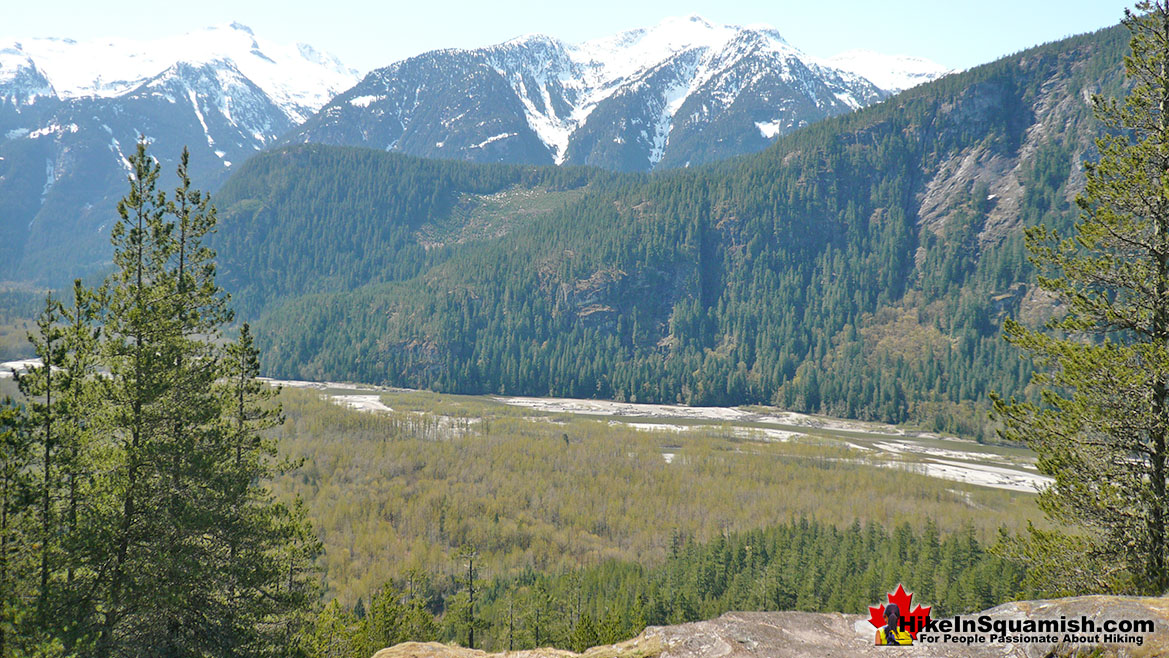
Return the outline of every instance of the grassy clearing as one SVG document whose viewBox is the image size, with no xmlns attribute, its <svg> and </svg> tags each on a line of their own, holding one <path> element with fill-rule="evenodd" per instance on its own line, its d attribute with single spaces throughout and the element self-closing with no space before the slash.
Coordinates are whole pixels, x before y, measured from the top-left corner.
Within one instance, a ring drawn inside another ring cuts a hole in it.
<svg viewBox="0 0 1169 658">
<path fill-rule="evenodd" d="M 447 217 L 437 219 L 423 226 L 419 231 L 420 242 L 436 246 L 469 242 L 500 237 L 508 233 L 521 223 L 556 210 L 581 198 L 585 192 L 585 188 L 566 190 L 532 189 L 515 188 L 489 195 L 463 195 Z"/>
<path fill-rule="evenodd" d="M 0 323 L 0 361 L 15 360 L 32 357 L 33 350 L 28 340 L 28 334 L 36 327 L 31 320 L 19 319 L 12 319 Z"/>
<path fill-rule="evenodd" d="M 380 400 L 386 405 L 396 410 L 452 417 L 470 417 L 482 419 L 536 417 L 548 417 L 549 414 L 520 407 L 509 406 L 488 396 L 480 396 L 441 394 L 428 391 L 399 390 L 381 393 Z M 556 414 L 557 416 L 567 420 L 568 414 Z"/>
</svg>

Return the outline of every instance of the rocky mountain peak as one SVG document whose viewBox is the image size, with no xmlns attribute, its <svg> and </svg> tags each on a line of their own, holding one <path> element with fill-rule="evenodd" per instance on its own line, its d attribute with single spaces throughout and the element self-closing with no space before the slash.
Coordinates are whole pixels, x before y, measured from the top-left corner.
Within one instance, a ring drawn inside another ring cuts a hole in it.
<svg viewBox="0 0 1169 658">
<path fill-rule="evenodd" d="M 254 36 L 254 31 L 248 26 L 234 21 L 227 26 L 231 29 L 246 33 L 250 35 Z"/>
<path fill-rule="evenodd" d="M 885 98 L 889 93 L 862 76 L 800 52 L 769 26 L 719 25 L 696 15 L 666 18 L 657 24 L 571 45 L 546 35 L 527 35 L 482 49 L 434 51 L 378 69 L 311 119 L 287 141 L 367 146 L 423 156 L 490 162 L 591 165 L 611 169 L 641 171 L 698 164 L 764 148 L 780 135 L 826 117 L 851 111 Z M 455 116 L 438 108 L 460 107 Z M 467 108 L 467 95 L 474 97 L 474 109 Z"/>
<path fill-rule="evenodd" d="M 32 38 L 0 42 L 0 232 L 1 276 L 34 277 L 64 269 L 67 277 L 101 268 L 109 256 L 108 228 L 113 224 L 115 200 L 124 192 L 126 157 L 140 137 L 148 138 L 168 171 L 183 147 L 190 147 L 193 178 L 201 188 L 214 187 L 230 168 L 286 133 L 359 78 L 358 73 L 332 57 L 304 44 L 284 44 L 267 40 L 238 22 L 166 37 L 97 39 Z M 46 172 L 32 181 L 29 171 Z"/>
<path fill-rule="evenodd" d="M 905 55 L 893 55 L 858 49 L 844 52 L 828 58 L 826 62 L 833 67 L 865 77 L 881 88 L 894 92 L 901 91 L 945 75 L 951 72 L 946 67 L 924 58 Z"/>
</svg>

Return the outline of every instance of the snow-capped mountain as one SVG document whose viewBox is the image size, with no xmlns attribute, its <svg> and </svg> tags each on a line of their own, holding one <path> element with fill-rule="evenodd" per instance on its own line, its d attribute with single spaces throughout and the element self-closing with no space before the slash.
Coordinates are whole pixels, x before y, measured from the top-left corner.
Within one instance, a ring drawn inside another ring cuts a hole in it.
<svg viewBox="0 0 1169 658">
<path fill-rule="evenodd" d="M 945 75 L 952 71 L 936 63 L 924 58 L 901 55 L 889 55 L 867 50 L 850 50 L 831 57 L 825 60 L 832 66 L 864 77 L 883 89 L 892 92 L 902 91 Z"/>
<path fill-rule="evenodd" d="M 184 145 L 191 150 L 191 171 L 196 184 L 205 189 L 216 186 L 232 164 L 271 144 L 360 78 L 357 72 L 304 44 L 282 45 L 259 39 L 247 26 L 232 24 L 153 41 L 40 39 L 0 42 L 0 278 L 24 278 L 56 269 L 67 270 L 71 275 L 101 266 L 109 258 L 108 231 L 115 216 L 115 201 L 126 192 L 126 155 L 132 153 L 140 134 L 152 142 L 151 150 L 169 175 Z"/>
<path fill-rule="evenodd" d="M 334 57 L 320 53 L 307 44 L 279 44 L 259 38 L 246 26 L 233 22 L 226 26 L 216 26 L 174 37 L 152 40 L 115 39 L 80 42 L 70 39 L 40 38 L 0 44 L 0 88 L 7 87 L 8 78 L 29 67 L 37 70 L 48 85 L 32 89 L 39 95 L 67 99 L 123 96 L 178 64 L 197 66 L 227 62 L 272 100 L 292 122 L 299 123 L 321 107 L 337 93 L 351 86 L 359 77 L 357 71 L 346 67 Z"/>
<path fill-rule="evenodd" d="M 800 52 L 770 27 L 715 25 L 697 16 L 667 19 L 657 25 L 579 44 L 569 44 L 538 34 L 477 50 L 437 50 L 378 69 L 323 108 L 285 141 L 361 145 L 429 157 L 538 164 L 586 164 L 621 170 L 644 171 L 697 164 L 762 149 L 780 135 L 826 117 L 848 112 L 888 97 L 890 92 L 850 68 L 840 67 Z M 883 58 L 869 67 L 893 80 L 886 68 L 900 72 L 901 60 Z"/>
</svg>

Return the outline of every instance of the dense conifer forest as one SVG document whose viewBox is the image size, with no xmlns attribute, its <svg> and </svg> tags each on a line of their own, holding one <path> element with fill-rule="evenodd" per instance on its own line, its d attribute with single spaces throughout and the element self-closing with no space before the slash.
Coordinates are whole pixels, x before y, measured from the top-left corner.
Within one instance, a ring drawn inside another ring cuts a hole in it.
<svg viewBox="0 0 1169 658">
<path fill-rule="evenodd" d="M 990 555 L 970 531 L 942 537 L 931 523 L 918 532 L 903 524 L 889 531 L 876 524 L 854 524 L 842 530 L 801 519 L 791 523 L 716 538 L 702 544 L 675 534 L 665 561 L 653 566 L 614 561 L 558 574 L 527 571 L 508 578 L 478 578 L 475 611 L 469 607 L 467 574 L 440 581 L 423 572 L 412 572 L 398 581 L 389 582 L 348 610 L 335 601 L 326 606 L 307 635 L 306 644 L 310 656 L 366 658 L 381 648 L 405 641 L 443 641 L 470 646 L 470 629 L 475 627 L 476 647 L 497 651 L 552 646 L 578 651 L 631 638 L 649 625 L 675 624 L 712 618 L 731 610 L 841 611 L 867 615 L 867 607 L 883 602 L 889 583 L 901 583 L 921 601 L 934 602 L 934 615 L 948 615 L 984 609 L 1002 601 L 1025 594 L 1020 567 Z"/>
</svg>

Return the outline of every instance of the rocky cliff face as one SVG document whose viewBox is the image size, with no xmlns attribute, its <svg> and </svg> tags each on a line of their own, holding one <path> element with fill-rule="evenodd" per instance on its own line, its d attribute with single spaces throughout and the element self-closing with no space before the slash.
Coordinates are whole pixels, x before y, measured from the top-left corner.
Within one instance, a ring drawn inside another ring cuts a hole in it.
<svg viewBox="0 0 1169 658">
<path fill-rule="evenodd" d="M 433 643 L 406 643 L 378 651 L 373 658 L 596 658 L 858 658 L 868 656 L 910 655 L 940 657 L 1007 657 L 1030 658 L 1076 655 L 1077 650 L 1088 651 L 1094 656 L 1169 656 L 1169 598 L 1147 598 L 1104 596 L 1089 596 L 1061 599 L 1007 603 L 983 612 L 994 619 L 1078 619 L 1082 616 L 1098 621 L 1152 619 L 1156 630 L 1150 634 L 1132 634 L 1142 637 L 1142 643 L 1073 645 L 1063 643 L 991 644 L 928 643 L 919 641 L 914 647 L 895 648 L 873 646 L 875 632 L 865 616 L 834 613 L 774 612 L 729 612 L 714 620 L 672 626 L 650 627 L 636 638 L 616 645 L 595 647 L 582 654 L 553 649 L 542 649 L 496 654 Z"/>
</svg>

